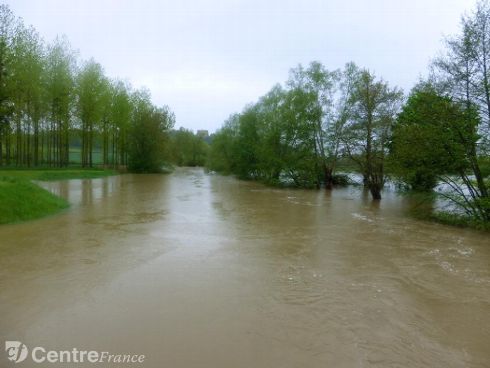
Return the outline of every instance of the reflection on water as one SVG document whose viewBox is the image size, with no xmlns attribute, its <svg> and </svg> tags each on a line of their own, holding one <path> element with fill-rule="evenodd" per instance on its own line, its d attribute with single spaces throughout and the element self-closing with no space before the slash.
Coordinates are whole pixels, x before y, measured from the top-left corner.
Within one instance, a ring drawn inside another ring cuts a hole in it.
<svg viewBox="0 0 490 368">
<path fill-rule="evenodd" d="M 490 359 L 488 344 L 490 336 L 490 241 L 487 234 L 418 221 L 405 215 L 414 202 L 388 191 L 381 202 L 373 202 L 358 187 L 332 191 L 281 190 L 231 178 L 205 174 L 200 169 L 182 169 L 171 175 L 128 175 L 99 179 L 43 183 L 46 188 L 68 199 L 74 205 L 62 214 L 27 223 L 0 227 L 0 340 L 21 340 L 29 346 L 39 345 L 56 350 L 76 348 L 146 354 L 145 367 L 486 367 Z"/>
</svg>

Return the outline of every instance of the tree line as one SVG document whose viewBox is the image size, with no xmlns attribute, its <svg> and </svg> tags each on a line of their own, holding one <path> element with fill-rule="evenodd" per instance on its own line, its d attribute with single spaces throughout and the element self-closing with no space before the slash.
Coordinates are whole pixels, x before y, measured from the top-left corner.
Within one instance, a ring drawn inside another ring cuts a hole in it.
<svg viewBox="0 0 490 368">
<path fill-rule="evenodd" d="M 0 5 L 0 166 L 33 166 L 66 167 L 73 161 L 84 167 L 93 167 L 96 161 L 94 157 L 96 151 L 100 156 L 97 162 L 107 167 L 125 166 L 138 171 L 156 171 L 164 161 L 165 143 L 168 139 L 168 132 L 174 124 L 175 117 L 168 107 L 157 107 L 152 104 L 149 92 L 145 89 L 135 90 L 127 82 L 107 77 L 101 65 L 92 59 L 81 62 L 65 37 L 58 37 L 51 43 L 47 44 L 32 26 L 26 26 L 21 19 L 15 17 L 7 5 Z M 70 158 L 70 150 L 79 154 L 79 158 Z"/>
<path fill-rule="evenodd" d="M 232 172 L 243 178 L 259 179 L 269 183 L 289 182 L 298 187 L 319 187 L 323 185 L 330 190 L 335 182 L 334 174 L 339 157 L 347 155 L 357 164 L 374 198 L 379 198 L 384 181 L 384 160 L 389 142 L 389 134 L 402 100 L 401 91 L 376 78 L 372 73 L 350 62 L 341 70 L 328 71 L 320 62 L 313 62 L 306 69 L 301 65 L 291 70 L 286 86 L 277 85 L 257 102 L 246 107 L 242 113 L 231 116 L 220 131 L 214 136 L 211 148 L 209 164 L 212 169 Z"/>
<path fill-rule="evenodd" d="M 231 115 L 220 130 L 213 136 L 207 164 L 211 170 L 232 173 L 242 178 L 258 180 L 274 184 L 287 184 L 299 187 L 324 187 L 330 190 L 339 178 L 336 174 L 339 160 L 349 159 L 357 167 L 374 199 L 379 200 L 388 176 L 412 190 L 435 191 L 451 200 L 467 215 L 483 221 L 490 221 L 489 175 L 490 171 L 490 7 L 487 1 L 480 1 L 472 13 L 462 18 L 461 33 L 446 40 L 445 53 L 433 61 L 429 78 L 420 81 L 406 98 L 399 88 L 393 87 L 367 69 L 348 62 L 343 69 L 327 70 L 320 62 L 313 62 L 306 67 L 300 65 L 292 70 L 285 85 L 276 85 L 256 102 L 248 105 L 239 113 Z"/>
</svg>

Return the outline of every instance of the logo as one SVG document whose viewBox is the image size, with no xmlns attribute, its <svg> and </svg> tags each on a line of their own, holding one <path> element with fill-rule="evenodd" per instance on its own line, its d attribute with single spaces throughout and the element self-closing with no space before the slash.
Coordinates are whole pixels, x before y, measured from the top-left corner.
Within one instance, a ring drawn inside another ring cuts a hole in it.
<svg viewBox="0 0 490 368">
<path fill-rule="evenodd" d="M 28 354 L 28 349 L 26 345 L 19 341 L 6 341 L 5 344 L 5 350 L 7 354 L 7 358 L 11 361 L 16 362 L 14 363 L 19 363 L 23 361 L 27 358 Z"/>
<path fill-rule="evenodd" d="M 145 354 L 122 353 L 112 354 L 107 351 L 82 350 L 74 347 L 70 350 L 51 350 L 40 346 L 32 347 L 30 357 L 34 363 L 40 363 L 103 363 L 120 364 L 124 365 L 135 363 L 143 363 L 145 359 Z M 7 359 L 15 363 L 19 363 L 25 361 L 29 354 L 29 350 L 25 344 L 19 341 L 5 341 L 5 350 L 7 354 Z"/>
</svg>

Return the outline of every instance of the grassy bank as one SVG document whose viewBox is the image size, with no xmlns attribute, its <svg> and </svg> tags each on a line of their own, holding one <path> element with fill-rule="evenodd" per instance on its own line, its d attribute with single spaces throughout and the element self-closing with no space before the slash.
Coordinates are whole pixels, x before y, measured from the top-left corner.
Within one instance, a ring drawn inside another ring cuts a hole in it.
<svg viewBox="0 0 490 368">
<path fill-rule="evenodd" d="M 475 219 L 470 217 L 452 213 L 444 212 L 436 212 L 430 216 L 430 219 L 436 222 L 448 225 L 467 228 L 471 228 L 484 231 L 490 231 L 490 223 L 481 220 Z"/>
<path fill-rule="evenodd" d="M 53 214 L 68 207 L 69 203 L 63 199 L 56 196 L 35 184 L 30 180 L 50 181 L 72 179 L 87 179 L 104 177 L 118 174 L 116 170 L 92 169 L 19 169 L 0 169 L 0 224 L 19 222 L 39 218 Z"/>
<path fill-rule="evenodd" d="M 435 210 L 434 205 L 437 195 L 432 192 L 402 192 L 399 193 L 408 197 L 412 203 L 410 208 L 406 214 L 420 220 L 435 222 L 447 225 L 465 228 L 469 228 L 486 231 L 490 231 L 490 223 L 464 214 L 447 211 Z"/>
<path fill-rule="evenodd" d="M 54 195 L 26 179 L 9 177 L 0 177 L 0 224 L 10 223 L 24 221 L 38 218 L 53 214 L 69 206 L 65 200 Z"/>
</svg>

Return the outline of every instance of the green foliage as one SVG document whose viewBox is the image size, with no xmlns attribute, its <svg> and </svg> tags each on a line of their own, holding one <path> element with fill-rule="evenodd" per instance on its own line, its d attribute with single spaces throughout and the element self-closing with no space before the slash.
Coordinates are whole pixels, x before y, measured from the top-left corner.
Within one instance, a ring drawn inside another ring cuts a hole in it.
<svg viewBox="0 0 490 368">
<path fill-rule="evenodd" d="M 110 105 L 111 109 L 109 115 L 108 121 L 109 126 L 105 132 L 105 138 L 107 141 L 104 146 L 107 152 L 109 150 L 109 137 L 110 135 L 111 147 L 111 152 L 110 157 L 112 158 L 111 162 L 112 166 L 125 165 L 127 162 L 127 147 L 130 139 L 129 134 L 129 130 L 131 122 L 132 112 L 133 108 L 130 95 L 130 87 L 126 84 L 120 81 L 115 81 L 112 86 L 112 99 Z M 105 156 L 105 164 L 109 164 L 109 153 L 106 152 Z"/>
<path fill-rule="evenodd" d="M 207 153 L 209 147 L 202 137 L 195 134 L 192 131 L 181 128 L 179 130 L 171 132 L 168 148 L 169 152 L 169 158 L 171 162 L 179 166 L 204 166 L 206 161 Z"/>
<path fill-rule="evenodd" d="M 13 94 L 11 93 L 12 73 L 13 53 L 11 42 L 12 44 L 12 33 L 14 26 L 15 20 L 11 11 L 6 5 L 0 5 L 0 165 L 3 164 L 3 157 L 2 153 L 3 149 L 2 144 L 10 133 L 11 128 L 10 121 L 14 113 L 14 109 Z"/>
<path fill-rule="evenodd" d="M 210 169 L 234 173 L 240 178 L 253 179 L 277 185 L 293 184 L 299 187 L 313 187 L 319 185 L 322 166 L 325 165 L 325 144 L 322 120 L 326 115 L 323 110 L 322 101 L 326 99 L 327 91 L 331 83 L 330 73 L 324 70 L 319 63 L 313 63 L 306 71 L 299 67 L 293 70 L 288 89 L 276 86 L 255 104 L 247 106 L 241 114 L 234 115 L 226 122 L 225 127 L 213 137 L 207 164 Z"/>
<path fill-rule="evenodd" d="M 470 216 L 462 215 L 454 213 L 446 212 L 436 212 L 430 215 L 430 219 L 443 224 L 454 226 L 465 227 L 469 227 L 480 230 L 490 231 L 490 222 L 486 221 Z"/>
<path fill-rule="evenodd" d="M 392 148 L 392 160 L 397 163 L 396 167 L 402 177 L 412 178 L 417 177 L 429 177 L 431 172 L 435 179 L 439 175 L 450 173 L 457 173 L 468 170 L 471 164 L 467 153 L 470 148 L 475 146 L 478 139 L 476 128 L 478 121 L 477 116 L 473 109 L 468 110 L 448 97 L 439 95 L 431 89 L 423 91 L 417 91 L 411 95 L 398 118 L 398 123 L 394 129 Z M 430 177 L 427 182 L 434 181 Z"/>
<path fill-rule="evenodd" d="M 74 56 L 66 39 L 57 38 L 54 44 L 49 46 L 47 56 L 45 62 L 45 71 L 43 76 L 45 93 L 44 94 L 46 113 L 49 116 L 51 123 L 47 130 L 58 138 L 58 147 L 52 147 L 55 155 L 58 159 L 59 166 L 67 166 L 69 163 L 69 137 L 71 113 L 73 106 L 75 82 L 74 78 L 75 60 Z M 39 133 L 40 127 L 37 125 L 34 135 L 34 165 L 37 166 L 40 160 L 39 155 Z M 53 153 L 51 150 L 48 153 L 48 158 Z"/>
<path fill-rule="evenodd" d="M 150 101 L 149 94 L 143 91 L 134 95 L 134 108 L 132 123 L 130 130 L 131 139 L 129 149 L 129 170 L 136 172 L 161 172 L 165 161 L 165 144 L 168 138 L 168 131 L 173 126 L 175 119 L 173 113 L 167 108 L 155 108 Z"/>
<path fill-rule="evenodd" d="M 226 174 L 231 174 L 234 170 L 233 150 L 235 137 L 233 124 L 232 123 L 235 119 L 235 117 L 230 117 L 222 129 L 211 136 L 211 144 L 207 155 L 206 166 L 208 169 Z"/>
<path fill-rule="evenodd" d="M 488 205 L 488 187 L 485 183 L 478 162 L 477 151 L 479 115 L 474 105 L 455 102 L 452 98 L 438 94 L 432 87 L 428 86 L 424 89 L 416 90 L 412 93 L 398 118 L 398 123 L 394 130 L 392 141 L 392 150 L 391 159 L 394 172 L 414 189 L 421 190 L 432 190 L 436 183 L 441 181 L 449 185 L 454 193 L 442 193 L 448 198 L 463 208 L 467 215 L 485 220 L 490 218 L 490 209 Z M 476 180 L 470 179 L 469 173 L 475 176 Z M 459 177 L 460 183 L 453 178 Z M 466 186 L 467 192 L 463 190 Z"/>
<path fill-rule="evenodd" d="M 82 124 L 82 167 L 93 166 L 93 156 L 92 156 L 94 140 L 94 134 L 101 123 L 105 106 L 107 102 L 105 98 L 106 97 L 107 83 L 101 65 L 97 63 L 93 60 L 89 60 L 83 67 L 77 77 L 77 109 L 79 118 Z"/>
<path fill-rule="evenodd" d="M 292 185 L 305 188 L 318 187 L 323 183 L 328 189 L 335 185 L 335 168 L 342 151 L 347 151 L 352 158 L 361 158 L 360 165 L 363 171 L 369 169 L 372 186 L 378 185 L 379 191 L 383 183 L 383 161 L 392 121 L 402 94 L 396 89 L 389 89 L 386 83 L 374 80 L 373 76 L 366 71 L 359 70 L 353 63 L 347 64 L 344 71 L 328 71 L 319 62 L 312 62 L 306 70 L 301 65 L 292 70 L 286 89 L 278 85 L 256 103 L 248 106 L 239 114 L 233 115 L 213 138 L 207 164 L 209 169 L 233 173 L 241 178 L 258 180 L 276 185 Z M 369 105 L 369 111 L 362 110 Z M 368 147 L 367 152 L 362 147 Z"/>
<path fill-rule="evenodd" d="M 41 166 L 60 167 L 68 166 L 74 159 L 84 167 L 92 167 L 97 164 L 115 167 L 128 165 L 128 151 L 130 146 L 135 147 L 142 141 L 142 131 L 158 132 L 159 128 L 148 123 L 164 110 L 166 115 L 170 114 L 167 108 L 158 109 L 148 100 L 153 117 L 143 119 L 140 112 L 135 112 L 138 92 L 133 92 L 129 84 L 107 78 L 101 65 L 92 59 L 81 64 L 65 38 L 57 38 L 50 45 L 44 42 L 33 27 L 26 27 L 21 19 L 15 17 L 6 5 L 0 5 L 0 166 L 35 167 Z M 144 170 L 156 165 L 150 162 Z M 74 153 L 79 147 L 80 158 Z M 163 137 L 158 133 L 155 140 Z M 155 151 L 155 143 L 150 151 Z M 76 140 L 76 146 L 71 145 Z M 144 166 L 141 162 L 138 167 Z"/>
<path fill-rule="evenodd" d="M 31 132 L 36 131 L 44 108 L 42 101 L 43 90 L 42 85 L 43 71 L 43 46 L 37 33 L 33 28 L 18 27 L 13 35 L 11 43 L 13 60 L 10 66 L 12 77 L 9 82 L 9 92 L 13 106 L 14 112 L 12 117 L 15 122 L 11 127 L 10 131 L 15 131 L 17 147 L 27 147 L 18 151 L 16 157 L 16 165 L 25 164 L 30 165 L 33 159 L 30 148 L 33 145 L 30 138 Z"/>
<path fill-rule="evenodd" d="M 385 180 L 385 157 L 390 138 L 391 130 L 403 96 L 402 92 L 396 88 L 392 89 L 383 80 L 376 80 L 375 76 L 366 70 L 360 70 L 353 77 L 351 93 L 349 99 L 349 118 L 343 133 L 346 149 L 350 157 L 359 165 L 359 169 L 363 174 L 367 185 L 374 199 L 381 199 L 381 193 Z"/>
<path fill-rule="evenodd" d="M 467 170 L 471 165 L 467 155 L 468 147 L 474 147 L 478 139 L 476 128 L 478 120 L 474 110 L 468 109 L 456 103 L 450 97 L 442 96 L 431 90 L 417 91 L 411 95 L 401 114 L 399 115 L 398 124 L 395 128 L 393 139 L 393 158 L 399 163 L 399 167 L 408 171 L 418 171 L 421 166 L 425 170 L 429 170 L 435 175 L 447 173 L 456 173 Z"/>
<path fill-rule="evenodd" d="M 238 129 L 234 149 L 234 156 L 235 160 L 234 167 L 235 172 L 240 178 L 247 179 L 249 178 L 254 179 L 259 178 L 260 174 L 258 168 L 259 163 L 258 150 L 260 143 L 259 130 L 259 118 L 256 110 L 252 106 L 248 108 L 240 115 Z"/>
<path fill-rule="evenodd" d="M 461 19 L 461 29 L 459 33 L 447 39 L 445 53 L 434 61 L 434 78 L 440 91 L 451 96 L 455 101 L 465 104 L 470 104 L 477 110 L 481 120 L 479 129 L 486 139 L 486 148 L 488 154 L 488 144 L 490 137 L 490 82 L 488 73 L 490 57 L 490 49 L 487 44 L 490 37 L 490 3 L 486 0 L 480 0 L 473 11 L 465 14 Z"/>
<path fill-rule="evenodd" d="M 58 212 L 63 209 L 68 207 L 68 203 L 64 200 L 56 196 L 25 179 L 6 177 L 0 177 L 0 224 L 16 222 L 38 218 Z"/>
<path fill-rule="evenodd" d="M 479 156 L 478 159 L 478 164 L 479 166 L 483 177 L 488 178 L 489 178 L 490 181 L 490 156 Z"/>
<path fill-rule="evenodd" d="M 398 118 L 398 123 L 395 127 L 393 134 L 390 160 L 393 171 L 397 175 L 415 190 L 429 191 L 434 188 L 442 174 L 458 172 L 466 169 L 468 165 L 465 160 L 464 149 L 458 135 L 460 124 L 466 120 L 464 111 L 448 97 L 441 96 L 431 89 L 426 91 L 416 91 L 411 95 Z M 474 145 L 476 136 L 470 130 L 467 134 Z"/>
</svg>

